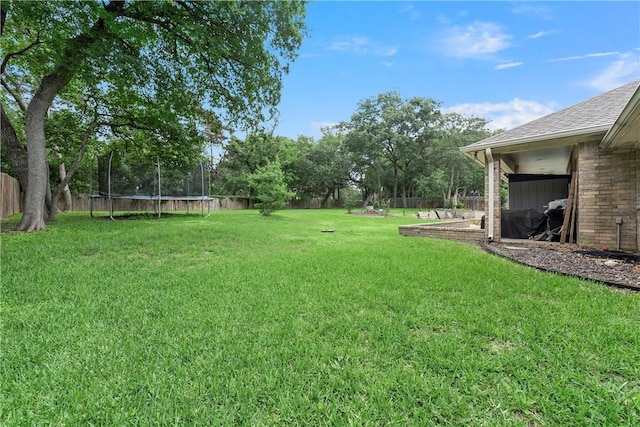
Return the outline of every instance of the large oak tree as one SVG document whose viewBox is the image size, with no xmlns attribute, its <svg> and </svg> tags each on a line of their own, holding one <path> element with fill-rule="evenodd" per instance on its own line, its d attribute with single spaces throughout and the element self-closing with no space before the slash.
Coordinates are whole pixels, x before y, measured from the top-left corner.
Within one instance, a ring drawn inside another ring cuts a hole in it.
<svg viewBox="0 0 640 427">
<path fill-rule="evenodd" d="M 45 228 L 46 196 L 50 190 L 45 120 L 52 103 L 60 101 L 73 112 L 88 111 L 90 132 L 99 128 L 116 133 L 146 132 L 158 151 L 169 155 L 180 151 L 181 144 L 198 144 L 200 128 L 223 120 L 226 126 L 250 128 L 275 116 L 280 94 L 282 76 L 294 59 L 304 36 L 305 5 L 303 1 L 148 1 L 89 1 L 23 2 L 2 0 L 1 19 L 2 45 L 1 82 L 4 89 L 2 96 L 2 145 L 26 192 L 23 216 L 17 230 L 29 231 Z"/>
<path fill-rule="evenodd" d="M 455 212 L 459 196 L 464 196 L 469 191 L 483 192 L 484 181 L 483 169 L 469 158 L 460 152 L 459 148 L 488 137 L 492 134 L 486 129 L 487 120 L 476 117 L 466 117 L 457 113 L 442 114 L 438 133 L 431 160 L 434 167 L 422 170 L 433 190 L 439 190 L 443 197 L 444 206 L 451 205 Z"/>
<path fill-rule="evenodd" d="M 326 205 L 328 198 L 347 186 L 349 180 L 350 166 L 349 159 L 343 149 L 343 136 L 329 128 L 322 129 L 323 135 L 317 142 L 308 137 L 299 137 L 296 143 L 296 151 L 291 184 L 298 197 L 302 199 L 308 199 L 316 197 L 322 198 L 322 206 Z"/>
<path fill-rule="evenodd" d="M 378 181 L 388 168 L 393 180 L 392 188 L 394 205 L 398 197 L 398 189 L 401 172 L 417 159 L 424 156 L 425 152 L 435 139 L 438 122 L 440 116 L 439 103 L 435 100 L 419 97 L 414 97 L 406 100 L 402 98 L 398 92 L 392 91 L 368 98 L 359 103 L 356 111 L 349 121 L 340 123 L 340 129 L 346 132 L 345 147 L 352 156 L 355 170 L 360 171 L 355 175 L 360 175 L 362 180 L 366 180 L 367 176 L 378 175 Z M 380 182 L 374 192 L 380 188 Z"/>
</svg>

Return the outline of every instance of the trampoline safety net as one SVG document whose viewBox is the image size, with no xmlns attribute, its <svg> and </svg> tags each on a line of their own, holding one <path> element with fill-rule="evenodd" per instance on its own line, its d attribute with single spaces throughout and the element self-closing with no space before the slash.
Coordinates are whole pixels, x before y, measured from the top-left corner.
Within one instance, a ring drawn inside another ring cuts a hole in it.
<svg viewBox="0 0 640 427">
<path fill-rule="evenodd" d="M 131 158 L 114 151 L 105 156 L 97 157 L 97 193 L 91 196 L 92 199 L 102 198 L 110 201 L 110 216 L 113 216 L 113 206 L 111 200 L 123 199 L 138 200 L 153 200 L 158 202 L 157 207 L 158 216 L 161 211 L 161 201 L 199 201 L 203 202 L 213 200 L 209 195 L 208 187 L 208 166 L 201 163 L 191 170 L 164 167 L 159 160 L 152 161 L 135 158 Z"/>
</svg>

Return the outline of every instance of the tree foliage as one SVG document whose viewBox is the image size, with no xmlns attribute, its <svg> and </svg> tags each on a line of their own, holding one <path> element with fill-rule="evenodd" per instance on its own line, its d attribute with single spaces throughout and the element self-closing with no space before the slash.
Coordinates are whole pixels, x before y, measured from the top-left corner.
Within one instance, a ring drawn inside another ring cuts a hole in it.
<svg viewBox="0 0 640 427">
<path fill-rule="evenodd" d="M 224 153 L 216 169 L 213 191 L 218 194 L 240 196 L 246 196 L 251 201 L 255 195 L 255 189 L 248 178 L 257 172 L 259 168 L 277 161 L 284 171 L 288 171 L 293 161 L 294 142 L 284 137 L 273 136 L 264 132 L 249 134 L 244 140 L 233 136 L 228 143 L 224 145 Z"/>
<path fill-rule="evenodd" d="M 214 133 L 223 121 L 227 127 L 255 128 L 261 123 L 275 117 L 280 94 L 282 76 L 295 58 L 305 32 L 305 5 L 303 1 L 271 2 L 239 1 L 212 2 L 111 0 L 103 2 L 88 1 L 70 2 L 2 2 L 2 85 L 7 93 L 2 96 L 3 145 L 26 190 L 24 214 L 18 230 L 44 229 L 44 203 L 49 183 L 47 158 L 48 138 L 44 124 L 49 109 L 56 101 L 62 108 L 85 115 L 93 131 L 125 138 L 132 144 L 146 144 L 149 150 L 165 156 L 167 161 L 180 161 L 186 147 L 202 147 L 204 140 L 201 132 L 205 126 Z M 10 110 L 21 118 L 12 120 L 5 110 Z"/>
<path fill-rule="evenodd" d="M 296 146 L 295 156 L 292 171 L 291 189 L 296 192 L 298 198 L 305 200 L 317 197 L 322 198 L 323 206 L 334 192 L 347 186 L 349 179 L 349 163 L 343 148 L 343 136 L 325 128 L 321 138 L 317 141 L 307 137 L 299 137 Z"/>
<path fill-rule="evenodd" d="M 397 198 L 401 174 L 409 171 L 417 158 L 424 157 L 435 137 L 436 125 L 440 115 L 438 103 L 434 100 L 417 97 L 405 100 L 396 92 L 389 92 L 361 101 L 349 121 L 341 123 L 340 128 L 346 132 L 345 145 L 346 149 L 351 155 L 354 177 L 368 193 L 373 194 L 383 187 L 383 177 L 390 176 L 392 180 L 392 191 L 394 202 Z"/>
<path fill-rule="evenodd" d="M 445 204 L 456 207 L 459 196 L 472 192 L 479 194 L 484 184 L 484 177 L 482 169 L 469 158 L 461 153 L 459 148 L 488 137 L 492 134 L 486 129 L 486 120 L 475 117 L 465 117 L 457 113 L 443 114 L 438 127 L 438 137 L 435 141 L 431 162 L 432 167 L 424 169 L 425 182 L 430 184 L 429 192 L 440 194 Z"/>
</svg>

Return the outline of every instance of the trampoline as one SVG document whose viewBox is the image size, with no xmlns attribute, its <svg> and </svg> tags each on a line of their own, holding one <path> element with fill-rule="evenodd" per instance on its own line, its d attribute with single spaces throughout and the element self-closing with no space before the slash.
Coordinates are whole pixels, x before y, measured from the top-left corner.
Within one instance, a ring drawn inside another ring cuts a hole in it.
<svg viewBox="0 0 640 427">
<path fill-rule="evenodd" d="M 135 210 L 132 206 L 136 203 L 129 203 L 128 209 L 121 209 L 124 211 L 141 210 L 144 201 L 152 201 L 154 213 L 158 219 L 162 217 L 163 203 L 171 206 L 173 211 L 178 211 L 178 203 L 185 205 L 188 214 L 191 202 L 199 202 L 201 216 L 205 217 L 205 204 L 207 217 L 211 212 L 210 202 L 216 200 L 209 193 L 210 183 L 206 178 L 210 175 L 204 172 L 209 169 L 204 163 L 200 162 L 197 167 L 189 172 L 177 168 L 163 167 L 160 160 L 160 156 L 156 156 L 155 163 L 138 161 L 119 154 L 115 151 L 111 151 L 107 156 L 97 157 L 98 183 L 97 194 L 89 194 L 90 215 L 94 218 L 94 201 L 101 200 L 106 200 L 109 217 L 114 220 L 114 202 L 119 200 L 140 201 Z M 145 210 L 149 207 L 146 203 Z"/>
</svg>

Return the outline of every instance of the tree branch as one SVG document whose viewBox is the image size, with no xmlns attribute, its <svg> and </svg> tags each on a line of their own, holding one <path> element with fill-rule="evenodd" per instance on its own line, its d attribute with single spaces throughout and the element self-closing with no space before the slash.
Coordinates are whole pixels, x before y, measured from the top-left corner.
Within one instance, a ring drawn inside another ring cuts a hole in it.
<svg viewBox="0 0 640 427">
<path fill-rule="evenodd" d="M 4 75 L 7 66 L 10 59 L 21 56 L 31 49 L 43 42 L 40 39 L 40 33 L 38 32 L 37 36 L 35 41 L 26 46 L 22 49 L 18 51 L 9 53 L 5 55 L 2 62 L 0 66 L 0 74 Z"/>
<path fill-rule="evenodd" d="M 19 107 L 22 111 L 26 113 L 27 108 L 27 104 L 26 103 L 19 92 L 17 88 L 15 90 L 9 86 L 3 76 L 0 80 L 0 83 L 14 99 L 17 103 Z"/>
<path fill-rule="evenodd" d="M 76 158 L 72 164 L 67 171 L 65 178 L 60 182 L 55 191 L 54 194 L 60 194 L 62 191 L 68 184 L 71 178 L 74 174 L 82 161 L 87 149 L 88 143 L 89 138 L 93 135 L 95 130 L 99 127 L 99 123 L 94 118 L 87 128 L 83 133 L 81 140 L 81 144 L 80 149 Z"/>
</svg>

